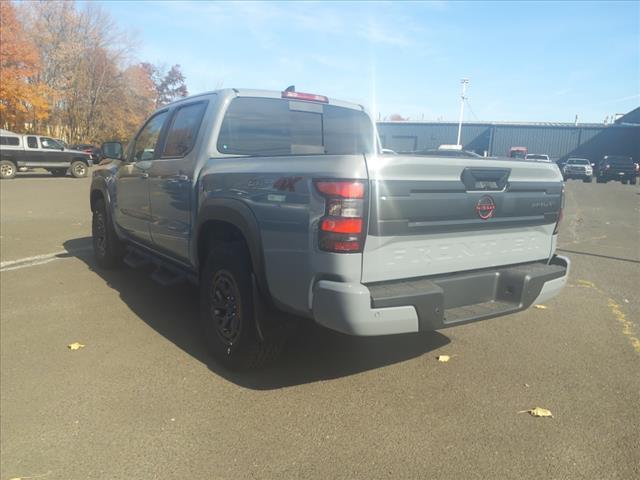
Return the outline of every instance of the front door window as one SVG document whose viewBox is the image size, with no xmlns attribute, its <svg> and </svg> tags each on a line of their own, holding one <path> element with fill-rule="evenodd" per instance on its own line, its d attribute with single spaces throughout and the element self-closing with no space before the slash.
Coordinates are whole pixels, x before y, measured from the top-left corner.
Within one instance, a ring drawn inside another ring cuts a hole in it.
<svg viewBox="0 0 640 480">
<path fill-rule="evenodd" d="M 154 159 L 154 157 L 156 146 L 165 121 L 167 117 L 167 112 L 164 111 L 151 118 L 136 138 L 133 150 L 133 161 L 137 162 Z"/>
<path fill-rule="evenodd" d="M 41 146 L 43 149 L 60 150 L 63 148 L 62 145 L 55 140 L 47 137 L 41 137 L 40 140 Z"/>
</svg>

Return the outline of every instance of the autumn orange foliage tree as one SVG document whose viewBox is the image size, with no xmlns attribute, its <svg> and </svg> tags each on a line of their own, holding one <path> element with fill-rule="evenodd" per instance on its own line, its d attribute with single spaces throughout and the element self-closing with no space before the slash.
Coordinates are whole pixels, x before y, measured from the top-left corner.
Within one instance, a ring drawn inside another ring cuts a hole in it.
<svg viewBox="0 0 640 480">
<path fill-rule="evenodd" d="M 118 28 L 113 18 L 99 6 L 89 2 L 80 7 L 72 1 L 34 1 L 14 4 L 0 0 L 2 7 L 3 81 L 5 66 L 4 45 L 7 43 L 7 76 L 12 75 L 21 81 L 8 82 L 9 88 L 0 91 L 0 102 L 21 115 L 3 116 L 2 123 L 16 131 L 27 131 L 54 136 L 70 143 L 98 143 L 110 139 L 128 139 L 149 114 L 159 105 L 173 98 L 186 95 L 183 75 L 176 64 L 166 76 L 163 70 L 148 63 L 136 63 L 131 61 L 134 51 L 133 44 L 126 32 Z M 18 40 L 5 43 L 5 37 Z M 19 83 L 20 89 L 12 86 Z M 22 20 L 22 26 L 15 18 Z"/>
<path fill-rule="evenodd" d="M 28 125 L 47 118 L 49 113 L 49 103 L 47 99 L 48 88 L 41 82 L 37 81 L 40 65 L 40 61 L 37 49 L 27 38 L 21 24 L 17 21 L 15 7 L 9 2 L 0 2 L 0 123 L 3 127 L 19 131 L 24 131 Z"/>
</svg>

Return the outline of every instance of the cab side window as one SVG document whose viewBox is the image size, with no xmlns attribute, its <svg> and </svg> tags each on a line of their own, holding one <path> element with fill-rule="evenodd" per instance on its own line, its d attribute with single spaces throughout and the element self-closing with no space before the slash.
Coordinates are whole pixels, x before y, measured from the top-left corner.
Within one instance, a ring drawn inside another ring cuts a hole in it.
<svg viewBox="0 0 640 480">
<path fill-rule="evenodd" d="M 133 156 L 132 161 L 136 162 L 148 160 L 155 158 L 155 152 L 159 137 L 167 117 L 167 110 L 159 113 L 150 119 L 136 138 L 133 149 Z"/>
<path fill-rule="evenodd" d="M 50 149 L 59 150 L 63 147 L 58 142 L 50 138 L 45 137 L 41 137 L 40 139 L 41 147 L 44 149 Z"/>
<path fill-rule="evenodd" d="M 36 149 L 38 148 L 38 144 L 37 139 L 35 136 L 28 136 L 27 139 L 27 145 L 29 148 Z"/>
<path fill-rule="evenodd" d="M 207 104 L 206 102 L 200 102 L 180 107 L 174 116 L 167 134 L 162 155 L 162 158 L 168 158 L 182 157 L 191 151 L 196 139 L 198 132 Z"/>
</svg>

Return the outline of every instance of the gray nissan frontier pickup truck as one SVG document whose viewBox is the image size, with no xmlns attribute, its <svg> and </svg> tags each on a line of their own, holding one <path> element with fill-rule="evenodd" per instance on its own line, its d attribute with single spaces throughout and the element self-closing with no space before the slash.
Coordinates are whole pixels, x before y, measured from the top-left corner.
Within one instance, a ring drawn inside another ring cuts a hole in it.
<svg viewBox="0 0 640 480">
<path fill-rule="evenodd" d="M 306 317 L 328 328 L 351 335 L 385 335 L 435 330 L 517 312 L 555 296 L 567 282 L 569 259 L 554 254 L 564 201 L 562 176 L 556 165 L 522 160 L 382 154 L 374 123 L 362 106 L 290 89 L 283 91 L 228 89 L 192 96 L 160 108 L 142 126 L 125 149 L 115 141 L 102 145 L 103 162 L 93 172 L 90 196 L 94 253 L 99 267 L 151 265 L 152 278 L 164 285 L 187 280 L 199 285 L 203 334 L 214 358 L 226 367 L 239 369 L 257 366 L 279 353 L 288 329 L 283 326 Z"/>
</svg>

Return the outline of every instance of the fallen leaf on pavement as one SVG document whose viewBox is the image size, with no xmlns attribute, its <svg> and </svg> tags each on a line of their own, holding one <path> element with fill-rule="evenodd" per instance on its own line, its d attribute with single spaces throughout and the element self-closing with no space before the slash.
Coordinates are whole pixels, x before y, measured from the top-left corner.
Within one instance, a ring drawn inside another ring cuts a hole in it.
<svg viewBox="0 0 640 480">
<path fill-rule="evenodd" d="M 519 411 L 518 413 L 528 413 L 532 416 L 537 417 L 552 417 L 553 419 L 553 415 L 550 410 L 543 408 L 539 407 L 535 407 L 535 408 L 528 410 Z"/>
<path fill-rule="evenodd" d="M 68 347 L 71 350 L 77 350 L 85 347 L 85 345 L 78 342 L 76 342 L 69 344 Z"/>
<path fill-rule="evenodd" d="M 535 305 L 535 307 L 533 308 L 540 309 L 546 309 L 548 308 L 544 305 Z"/>
<path fill-rule="evenodd" d="M 449 361 L 451 357 L 448 355 L 439 355 L 438 357 L 437 355 L 437 360 L 440 362 L 444 363 Z"/>
</svg>

